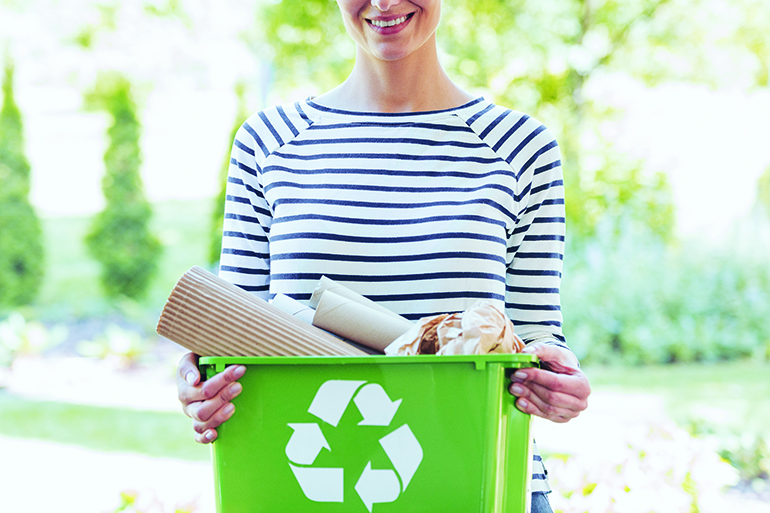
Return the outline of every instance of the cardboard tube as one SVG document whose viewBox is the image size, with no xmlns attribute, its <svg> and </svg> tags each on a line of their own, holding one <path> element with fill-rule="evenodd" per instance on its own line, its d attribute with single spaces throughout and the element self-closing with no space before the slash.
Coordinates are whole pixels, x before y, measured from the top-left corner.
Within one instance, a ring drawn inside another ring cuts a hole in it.
<svg viewBox="0 0 770 513">
<path fill-rule="evenodd" d="M 365 355 L 365 353 L 321 330 L 299 320 L 228 282 L 199 267 L 194 267 L 184 274 L 172 291 L 161 314 L 157 329 L 157 333 L 202 356 L 266 356 Z"/>
<path fill-rule="evenodd" d="M 330 291 L 338 295 L 365 306 L 372 310 L 378 311 L 399 321 L 409 321 L 394 312 L 375 302 L 330 279 L 325 276 L 322 276 L 317 287 L 313 293 L 309 302 L 310 307 L 317 309 L 321 299 L 326 291 Z"/>
<path fill-rule="evenodd" d="M 341 336 L 352 341 L 382 352 L 389 344 L 412 327 L 412 323 L 404 318 L 392 313 L 384 313 L 379 309 L 374 309 L 369 306 L 338 294 L 329 288 L 320 296 L 313 319 L 313 325 Z"/>
</svg>

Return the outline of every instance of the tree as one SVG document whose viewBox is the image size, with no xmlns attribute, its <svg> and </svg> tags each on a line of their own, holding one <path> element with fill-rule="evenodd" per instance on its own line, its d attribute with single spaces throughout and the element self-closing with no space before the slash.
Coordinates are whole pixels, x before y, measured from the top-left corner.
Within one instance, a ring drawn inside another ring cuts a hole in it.
<svg viewBox="0 0 770 513">
<path fill-rule="evenodd" d="M 601 133 L 601 124 L 616 115 L 607 105 L 585 94 L 593 78 L 618 72 L 627 73 L 652 85 L 667 79 L 719 80 L 719 65 L 709 62 L 708 50 L 730 44 L 734 49 L 746 44 L 759 63 L 756 73 L 758 83 L 767 80 L 767 64 L 763 60 L 768 54 L 766 12 L 763 0 L 484 0 L 446 0 L 438 35 L 443 61 L 450 75 L 471 90 L 482 92 L 487 98 L 538 117 L 555 132 L 562 148 L 566 184 L 568 227 L 573 234 L 591 237 L 602 219 L 618 220 L 617 226 L 632 224 L 647 227 L 664 239 L 672 234 L 674 223 L 673 202 L 665 174 L 646 171 L 642 163 L 614 150 Z M 283 90 L 312 82 L 319 91 L 327 90 L 345 78 L 353 65 L 354 45 L 345 34 L 334 2 L 315 0 L 300 2 L 282 1 L 266 3 L 260 19 L 261 31 L 274 61 L 276 89 Z M 729 28 L 730 36 L 725 37 L 717 16 L 726 9 L 733 13 L 749 13 Z"/>
<path fill-rule="evenodd" d="M 6 62 L 2 87 L 3 95 L 3 103 L 0 112 L 0 307 L 13 307 L 31 303 L 37 295 L 43 282 L 44 266 L 44 255 L 41 224 L 29 200 L 31 167 L 24 153 L 23 123 L 21 113 L 14 99 L 13 86 L 14 67 L 9 57 Z"/>
<path fill-rule="evenodd" d="M 130 83 L 122 75 L 100 75 L 94 90 L 86 95 L 86 106 L 107 110 L 114 122 L 108 130 L 109 146 L 104 156 L 106 171 L 103 181 L 103 190 L 106 202 L 106 208 L 95 217 L 85 241 L 90 252 L 102 265 L 101 282 L 107 296 L 113 298 L 124 296 L 134 299 L 141 298 L 146 292 L 157 269 L 161 251 L 161 243 L 148 231 L 152 212 L 151 207 L 145 198 L 140 174 L 141 158 L 139 142 L 140 124 L 136 115 L 136 106 L 132 98 Z"/>
</svg>

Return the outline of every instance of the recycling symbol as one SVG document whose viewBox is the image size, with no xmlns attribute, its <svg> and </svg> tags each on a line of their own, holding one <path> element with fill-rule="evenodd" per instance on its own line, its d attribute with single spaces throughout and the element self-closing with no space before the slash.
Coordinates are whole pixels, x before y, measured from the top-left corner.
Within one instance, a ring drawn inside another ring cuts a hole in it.
<svg viewBox="0 0 770 513">
<path fill-rule="evenodd" d="M 356 483 L 355 490 L 370 513 L 374 503 L 394 502 L 407 487 L 422 461 L 423 450 L 408 425 L 404 424 L 378 440 L 394 469 L 373 469 L 369 460 Z M 363 418 L 358 426 L 390 426 L 402 400 L 391 401 L 381 385 L 364 381 L 332 380 L 322 383 L 309 407 L 308 412 L 335 429 L 352 399 Z M 305 496 L 314 502 L 344 502 L 344 468 L 320 468 L 311 466 L 323 449 L 332 451 L 318 423 L 288 423 L 293 432 L 285 450 L 290 461 L 289 465 Z"/>
</svg>

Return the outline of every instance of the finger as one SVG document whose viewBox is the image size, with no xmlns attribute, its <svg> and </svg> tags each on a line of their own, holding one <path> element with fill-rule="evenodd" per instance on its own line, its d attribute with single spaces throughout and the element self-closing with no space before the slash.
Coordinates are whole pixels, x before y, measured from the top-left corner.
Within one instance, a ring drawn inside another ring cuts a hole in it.
<svg viewBox="0 0 770 513">
<path fill-rule="evenodd" d="M 198 434 L 206 436 L 207 432 L 212 431 L 219 427 L 224 422 L 231 418 L 235 411 L 235 406 L 231 403 L 227 403 L 216 411 L 205 421 L 194 420 L 193 425 L 193 430 Z"/>
<path fill-rule="evenodd" d="M 178 382 L 178 393 L 180 402 L 183 404 L 183 410 L 187 410 L 188 406 L 195 402 L 208 400 L 217 396 L 225 387 L 239 379 L 245 374 L 246 366 L 239 365 L 228 367 L 222 372 L 202 383 L 196 386 L 192 386 L 184 380 Z"/>
<path fill-rule="evenodd" d="M 513 383 L 510 387 L 510 392 L 521 399 L 525 403 L 530 403 L 532 408 L 538 411 L 534 414 L 555 420 L 560 419 L 569 420 L 578 416 L 587 407 L 587 402 L 571 395 L 558 392 L 553 392 L 531 382 L 528 386 L 524 386 L 518 383 Z"/>
<path fill-rule="evenodd" d="M 192 386 L 197 385 L 200 379 L 200 373 L 198 367 L 199 356 L 189 351 L 182 357 L 178 366 L 177 375 L 177 381 L 181 380 Z"/>
<path fill-rule="evenodd" d="M 557 373 L 542 369 L 532 368 L 518 369 L 511 377 L 512 381 L 516 383 L 521 383 L 527 386 L 533 383 L 554 392 L 559 392 L 571 395 L 581 399 L 586 399 L 590 394 L 590 386 L 587 377 L 580 371 L 576 369 L 571 374 Z"/>
<path fill-rule="evenodd" d="M 223 388 L 217 395 L 210 399 L 205 400 L 192 403 L 188 406 L 188 410 L 189 416 L 195 420 L 202 422 L 207 422 L 219 411 L 242 392 L 242 386 L 239 382 L 234 382 Z"/>
<path fill-rule="evenodd" d="M 546 419 L 558 423 L 564 423 L 569 421 L 578 416 L 579 413 L 571 410 L 564 410 L 530 400 L 521 397 L 516 400 L 516 406 L 520 411 Z"/>
<path fill-rule="evenodd" d="M 200 443 L 205 444 L 213 442 L 217 438 L 218 434 L 215 429 L 209 429 L 202 433 L 196 433 L 194 438 L 196 442 Z"/>
</svg>

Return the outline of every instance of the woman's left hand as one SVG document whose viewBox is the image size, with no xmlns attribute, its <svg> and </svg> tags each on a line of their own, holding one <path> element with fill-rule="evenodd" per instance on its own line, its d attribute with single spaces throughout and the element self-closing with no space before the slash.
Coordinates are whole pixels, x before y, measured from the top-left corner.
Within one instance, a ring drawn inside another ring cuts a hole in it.
<svg viewBox="0 0 770 513">
<path fill-rule="evenodd" d="M 509 388 L 510 393 L 518 398 L 516 402 L 517 408 L 523 412 L 561 423 L 567 422 L 576 417 L 587 407 L 587 399 L 591 392 L 588 377 L 579 369 L 576 357 L 569 351 L 560 347 L 535 341 L 521 352 L 537 355 L 540 360 L 542 368 L 519 368 L 512 376 L 512 383 Z"/>
</svg>

